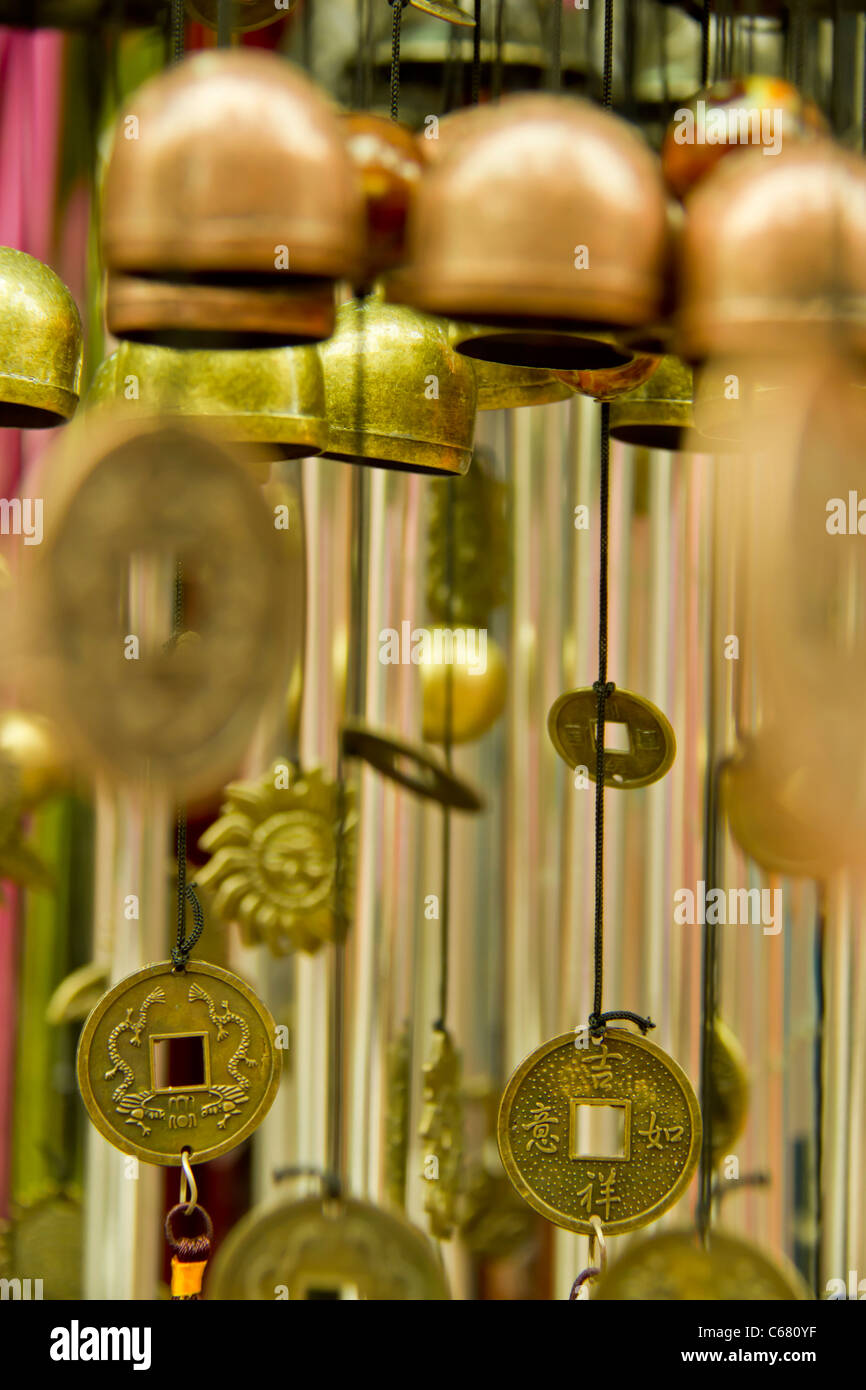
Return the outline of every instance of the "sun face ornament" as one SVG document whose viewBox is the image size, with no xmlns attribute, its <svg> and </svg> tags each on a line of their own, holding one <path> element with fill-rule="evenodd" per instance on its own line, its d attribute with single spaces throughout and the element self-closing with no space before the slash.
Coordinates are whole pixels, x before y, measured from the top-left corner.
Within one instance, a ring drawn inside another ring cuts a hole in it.
<svg viewBox="0 0 866 1390">
<path fill-rule="evenodd" d="M 224 920 L 238 922 L 246 944 L 266 942 L 274 955 L 285 955 L 297 950 L 316 952 L 325 942 L 343 939 L 352 912 L 357 815 L 353 812 L 351 793 L 326 779 L 320 769 L 302 771 L 291 763 L 277 760 L 270 770 L 255 780 L 232 783 L 226 789 L 222 813 L 199 840 L 199 846 L 212 856 L 197 876 L 197 883 L 213 894 L 213 912 Z"/>
</svg>

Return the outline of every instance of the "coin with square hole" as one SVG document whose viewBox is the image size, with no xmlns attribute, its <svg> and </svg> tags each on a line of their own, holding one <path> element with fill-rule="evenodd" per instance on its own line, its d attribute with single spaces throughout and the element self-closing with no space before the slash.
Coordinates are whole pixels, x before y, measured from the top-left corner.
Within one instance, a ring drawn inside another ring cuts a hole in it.
<svg viewBox="0 0 866 1390">
<path fill-rule="evenodd" d="M 605 700 L 605 786 L 623 789 L 640 788 L 659 780 L 670 769 L 676 754 L 676 741 L 673 729 L 663 712 L 643 696 L 621 689 L 616 689 Z M 591 686 L 564 693 L 552 705 L 548 718 L 548 731 L 556 751 L 572 768 L 585 767 L 590 780 L 596 781 L 598 695 Z"/>
</svg>

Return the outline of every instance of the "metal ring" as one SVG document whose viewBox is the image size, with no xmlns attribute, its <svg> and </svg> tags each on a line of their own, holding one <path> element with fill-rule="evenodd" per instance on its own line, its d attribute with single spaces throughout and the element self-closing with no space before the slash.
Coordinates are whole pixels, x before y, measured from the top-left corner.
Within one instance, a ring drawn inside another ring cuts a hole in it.
<svg viewBox="0 0 866 1390">
<path fill-rule="evenodd" d="M 599 1272 L 603 1273 L 606 1269 L 607 1263 L 607 1248 L 601 1220 L 597 1214 L 593 1214 L 589 1220 L 593 1228 L 593 1235 L 589 1237 L 589 1257 L 591 1261 L 595 1261 L 597 1245 L 600 1268 Z"/>
<path fill-rule="evenodd" d="M 189 1158 L 190 1150 L 186 1148 L 181 1151 L 181 1169 L 179 1205 L 185 1205 L 187 1215 L 192 1214 L 197 1205 L 198 1193 L 197 1185 Z M 187 1197 L 187 1187 L 189 1187 L 189 1197 Z"/>
<path fill-rule="evenodd" d="M 179 1246 L 179 1240 L 172 1228 L 172 1220 L 179 1213 L 187 1214 L 183 1204 L 179 1203 L 170 1209 L 166 1216 L 164 1226 L 166 1241 L 173 1250 L 177 1250 Z M 213 1237 L 213 1228 L 211 1219 L 208 1213 L 203 1207 L 197 1206 L 194 1211 L 200 1216 L 204 1223 L 204 1235 L 210 1242 Z"/>
</svg>

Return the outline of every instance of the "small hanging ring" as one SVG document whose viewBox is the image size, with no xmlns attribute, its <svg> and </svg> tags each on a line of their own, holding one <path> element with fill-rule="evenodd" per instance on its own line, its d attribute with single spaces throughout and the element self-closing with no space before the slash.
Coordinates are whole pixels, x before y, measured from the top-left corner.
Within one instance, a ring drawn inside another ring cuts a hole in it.
<svg viewBox="0 0 866 1390">
<path fill-rule="evenodd" d="M 595 1213 L 589 1221 L 593 1228 L 593 1233 L 589 1238 L 589 1258 L 591 1263 L 595 1263 L 596 1257 L 596 1247 L 598 1251 L 598 1261 L 600 1268 L 599 1272 L 603 1274 L 607 1265 L 607 1251 L 606 1242 L 600 1217 Z"/>
<path fill-rule="evenodd" d="M 197 1205 L 198 1197 L 197 1185 L 189 1159 L 190 1149 L 184 1148 L 181 1153 L 181 1172 L 179 1205 L 186 1205 L 186 1215 L 192 1214 Z M 189 1197 L 186 1195 L 189 1187 Z"/>
</svg>

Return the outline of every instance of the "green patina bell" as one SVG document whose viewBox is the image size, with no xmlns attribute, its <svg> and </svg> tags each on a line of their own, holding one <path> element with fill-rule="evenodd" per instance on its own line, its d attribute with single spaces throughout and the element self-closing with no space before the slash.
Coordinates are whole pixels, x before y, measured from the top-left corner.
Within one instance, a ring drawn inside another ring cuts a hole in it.
<svg viewBox="0 0 866 1390">
<path fill-rule="evenodd" d="M 320 453 L 327 442 L 323 375 L 315 347 L 222 350 L 182 350 L 125 342 L 99 366 L 87 398 L 88 409 L 110 404 L 119 410 L 133 409 L 151 415 L 206 418 L 223 431 L 231 445 L 261 445 L 260 455 L 269 459 L 303 457 Z"/>
<path fill-rule="evenodd" d="M 319 347 L 324 373 L 329 435 L 325 456 L 374 466 L 446 476 L 466 473 L 471 461 L 477 398 L 475 372 L 472 363 L 451 348 L 447 322 L 405 307 L 384 303 L 377 294 L 345 304 L 338 310 L 335 335 Z"/>
<path fill-rule="evenodd" d="M 564 401 L 575 393 L 552 369 L 517 366 L 472 358 L 476 376 L 478 410 L 508 409 Z M 457 350 L 465 353 L 465 344 L 475 337 L 486 333 L 480 326 L 455 322 L 450 325 L 449 334 L 451 343 Z"/>
<path fill-rule="evenodd" d="M 83 359 L 81 318 L 73 297 L 55 272 L 32 256 L 10 247 L 0 247 L 0 428 L 34 429 L 55 427 L 72 417 L 78 405 Z"/>
</svg>

